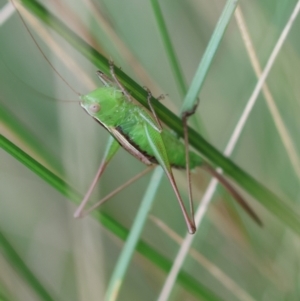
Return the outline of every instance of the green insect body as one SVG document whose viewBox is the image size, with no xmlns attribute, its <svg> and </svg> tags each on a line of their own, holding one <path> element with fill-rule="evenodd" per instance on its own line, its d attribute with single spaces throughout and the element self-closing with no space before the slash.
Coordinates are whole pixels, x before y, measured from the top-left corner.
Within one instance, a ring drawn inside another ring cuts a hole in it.
<svg viewBox="0 0 300 301">
<path fill-rule="evenodd" d="M 75 217 L 80 216 L 83 209 L 98 178 L 100 177 L 108 163 L 114 155 L 118 148 L 117 142 L 131 154 L 142 162 L 147 165 L 159 164 L 164 170 L 175 193 L 190 233 L 194 233 L 196 229 L 193 217 L 193 209 L 191 208 L 191 218 L 187 212 L 185 206 L 179 192 L 172 172 L 172 167 L 185 168 L 185 147 L 170 130 L 162 129 L 159 122 L 153 115 L 144 108 L 134 103 L 128 93 L 121 85 L 115 77 L 115 80 L 120 89 L 105 82 L 102 74 L 100 74 L 105 86 L 81 97 L 81 105 L 85 110 L 91 116 L 110 132 L 115 139 L 108 148 L 94 181 L 81 204 L 75 213 Z M 195 154 L 191 152 L 190 155 L 190 169 L 202 164 L 202 159 Z M 112 76 L 115 76 L 112 69 Z M 192 205 L 190 197 L 190 207 Z"/>
<path fill-rule="evenodd" d="M 97 89 L 85 95 L 81 96 L 81 105 L 85 111 L 110 132 L 114 139 L 110 142 L 96 176 L 90 188 L 81 204 L 73 216 L 80 217 L 84 207 L 87 202 L 96 183 L 102 174 L 105 168 L 118 149 L 120 145 L 132 155 L 147 165 L 159 164 L 164 170 L 175 193 L 190 233 L 194 233 L 196 229 L 193 216 L 193 207 L 190 184 L 189 174 L 188 172 L 189 192 L 190 216 L 187 211 L 180 195 L 172 172 L 172 168 L 186 169 L 186 146 L 173 132 L 168 129 L 162 129 L 153 110 L 152 113 L 139 105 L 132 101 L 130 96 L 114 76 L 113 67 L 111 65 L 111 73 L 117 85 L 106 82 L 107 78 L 100 71 L 98 74 L 105 86 Z M 261 221 L 230 183 L 212 167 L 194 152 L 188 150 L 189 164 L 189 170 L 201 166 L 212 175 L 217 178 L 234 198 L 259 225 L 261 225 Z"/>
<path fill-rule="evenodd" d="M 132 102 L 129 102 L 122 92 L 114 87 L 101 87 L 84 96 L 83 95 L 81 104 L 88 114 L 90 115 L 100 123 L 118 140 L 119 136 L 123 136 L 129 143 L 149 160 L 148 164 L 142 160 L 146 165 L 155 164 L 160 164 L 147 135 L 145 132 L 146 128 L 150 128 L 154 132 L 153 139 L 159 145 L 165 149 L 169 163 L 172 167 L 177 168 L 186 169 L 185 145 L 168 129 L 163 129 L 160 131 L 157 127 L 156 122 L 151 113 L 144 108 Z M 203 161 L 196 153 L 189 151 L 190 163 L 190 170 L 201 165 Z M 132 153 L 136 157 L 139 159 L 141 158 Z"/>
</svg>

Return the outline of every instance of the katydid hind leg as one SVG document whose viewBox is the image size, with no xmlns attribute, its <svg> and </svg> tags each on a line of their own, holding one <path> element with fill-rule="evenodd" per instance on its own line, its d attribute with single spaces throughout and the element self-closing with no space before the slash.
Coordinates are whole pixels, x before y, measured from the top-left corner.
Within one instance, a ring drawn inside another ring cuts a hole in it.
<svg viewBox="0 0 300 301">
<path fill-rule="evenodd" d="M 201 166 L 201 167 L 207 171 L 221 183 L 232 196 L 239 204 L 252 219 L 262 228 L 263 224 L 261 220 L 251 207 L 248 204 L 244 199 L 225 177 L 219 173 L 211 166 L 207 163 L 206 163 Z"/>
<path fill-rule="evenodd" d="M 186 175 L 188 187 L 188 193 L 190 210 L 190 214 L 194 224 L 195 224 L 194 215 L 194 208 L 192 194 L 191 178 L 190 167 L 189 148 L 188 132 L 187 121 L 189 115 L 183 114 L 182 118 L 184 133 L 185 154 L 186 166 Z"/>
<path fill-rule="evenodd" d="M 192 194 L 191 178 L 190 167 L 189 148 L 188 128 L 188 126 L 187 122 L 189 117 L 194 114 L 197 108 L 198 104 L 198 103 L 189 111 L 183 112 L 181 116 L 182 120 L 183 127 L 184 133 L 185 154 L 186 166 L 186 175 L 188 187 L 189 204 L 190 208 L 190 213 L 194 224 L 195 224 L 194 215 L 194 208 Z"/>
<path fill-rule="evenodd" d="M 172 172 L 171 168 L 169 169 L 164 169 L 169 180 L 177 198 L 182 212 L 187 225 L 188 231 L 190 234 L 194 234 L 196 230 L 196 224 L 195 226 L 194 216 L 189 216 L 180 194 L 176 183 Z"/>
<path fill-rule="evenodd" d="M 153 170 L 154 166 L 155 165 L 150 165 L 152 166 L 149 166 L 143 171 L 138 174 L 111 192 L 99 201 L 97 202 L 89 208 L 83 213 L 82 212 L 82 217 L 86 216 L 87 215 L 94 210 L 103 204 L 117 194 L 136 181 L 152 170 Z"/>
<path fill-rule="evenodd" d="M 105 169 L 113 157 L 116 153 L 120 146 L 118 142 L 111 136 L 110 135 L 104 156 L 97 172 L 89 188 L 82 201 L 77 209 L 74 214 L 74 217 L 77 218 L 82 217 L 82 214 L 85 207 L 94 189 Z"/>
<path fill-rule="evenodd" d="M 163 141 L 159 133 L 149 125 L 145 123 L 144 129 L 145 127 L 145 133 L 148 141 L 155 155 L 155 157 L 165 172 L 173 189 L 178 201 L 186 223 L 189 233 L 192 234 L 196 232 L 196 227 L 194 222 L 194 218 L 190 218 L 180 194 L 173 175 L 172 171 Z"/>
<path fill-rule="evenodd" d="M 261 220 L 253 210 L 247 203 L 244 199 L 230 183 L 226 178 L 219 173 L 211 166 L 207 163 L 204 163 L 201 167 L 203 168 L 219 181 L 247 213 L 259 226 L 263 225 Z M 189 151 L 188 130 L 187 121 L 190 116 L 194 114 L 197 108 L 198 102 L 191 110 L 183 113 L 182 118 L 184 133 L 185 148 L 186 158 L 186 169 L 188 181 L 189 196 L 191 207 L 193 213 L 192 193 L 190 177 L 189 160 Z"/>
</svg>

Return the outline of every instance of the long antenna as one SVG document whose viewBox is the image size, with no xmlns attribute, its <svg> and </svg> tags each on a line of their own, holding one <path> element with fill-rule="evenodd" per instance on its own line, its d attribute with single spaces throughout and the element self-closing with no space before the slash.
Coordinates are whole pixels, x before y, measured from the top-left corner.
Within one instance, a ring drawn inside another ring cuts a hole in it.
<svg viewBox="0 0 300 301">
<path fill-rule="evenodd" d="M 11 4 L 12 3 L 20 18 L 23 24 L 31 38 L 38 49 L 43 57 L 47 62 L 52 69 L 61 80 L 77 95 L 80 96 L 82 95 L 70 85 L 64 78 L 56 69 L 48 58 L 45 54 L 40 46 L 37 42 L 33 35 L 24 19 L 19 11 L 16 6 L 14 0 L 11 0 Z"/>
</svg>

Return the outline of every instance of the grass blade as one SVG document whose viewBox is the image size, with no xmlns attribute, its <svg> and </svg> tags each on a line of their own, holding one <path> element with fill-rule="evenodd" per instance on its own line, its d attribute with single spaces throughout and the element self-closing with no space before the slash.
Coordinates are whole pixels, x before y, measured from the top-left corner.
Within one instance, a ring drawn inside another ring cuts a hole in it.
<svg viewBox="0 0 300 301">
<path fill-rule="evenodd" d="M 262 91 L 272 116 L 277 129 L 287 153 L 288 153 L 288 157 L 295 172 L 300 180 L 300 162 L 296 146 L 280 113 L 270 89 L 266 83 L 262 86 Z M 262 73 L 262 69 L 255 49 L 245 22 L 243 14 L 241 8 L 238 6 L 235 12 L 235 17 L 237 22 L 250 60 L 253 68 L 258 79 Z"/>
<path fill-rule="evenodd" d="M 187 112 L 192 110 L 197 104 L 197 98 L 202 87 L 207 74 L 215 54 L 219 46 L 224 34 L 233 14 L 238 3 L 238 1 L 234 0 L 229 0 L 226 4 L 220 17 L 213 34 L 198 67 L 198 68 L 191 84 L 181 109 L 181 112 Z"/>
<path fill-rule="evenodd" d="M 57 300 L 51 296 L 51 295 L 29 268 L 6 238 L 3 233 L 0 232 L 0 249 L 7 259 L 11 264 L 18 272 L 28 284 L 36 293 L 42 299 L 40 300 L 50 301 Z"/>
<path fill-rule="evenodd" d="M 43 162 L 45 162 L 54 170 L 60 173 L 62 172 L 61 166 L 58 162 L 57 158 L 51 153 L 49 151 L 45 146 L 41 144 L 38 138 L 27 129 L 26 125 L 21 122 L 15 115 L 2 104 L 0 104 L 0 119 L 6 127 L 10 129 L 13 133 L 17 135 L 19 139 L 29 147 L 38 157 L 42 158 Z"/>
<path fill-rule="evenodd" d="M 138 211 L 125 244 L 120 255 L 112 276 L 109 283 L 106 295 L 105 300 L 109 301 L 116 300 L 123 282 L 123 280 L 132 257 L 141 234 L 145 224 L 150 210 L 152 205 L 155 198 L 156 192 L 159 186 L 162 177 L 164 173 L 161 168 L 156 168 L 153 174 Z"/>
<path fill-rule="evenodd" d="M 183 96 L 186 94 L 187 89 L 178 60 L 169 35 L 167 29 L 159 4 L 157 0 L 151 0 L 151 3 L 159 30 L 163 42 L 165 47 L 166 53 L 170 63 L 176 82 L 179 89 L 180 95 Z"/>
</svg>

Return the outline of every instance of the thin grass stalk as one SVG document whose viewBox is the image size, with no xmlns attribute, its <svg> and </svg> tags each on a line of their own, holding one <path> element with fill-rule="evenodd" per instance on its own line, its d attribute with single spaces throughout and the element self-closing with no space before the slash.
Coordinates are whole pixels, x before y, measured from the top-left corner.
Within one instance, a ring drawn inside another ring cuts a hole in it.
<svg viewBox="0 0 300 301">
<path fill-rule="evenodd" d="M 224 8 L 209 42 L 202 58 L 196 72 L 183 103 L 181 110 L 182 113 L 191 111 L 197 105 L 198 99 L 197 99 L 204 82 L 213 59 L 217 51 L 224 34 L 233 14 L 238 3 L 238 0 L 228 0 Z"/>
<path fill-rule="evenodd" d="M 151 3 L 153 11 L 159 30 L 164 46 L 173 74 L 175 81 L 176 81 L 179 92 L 182 97 L 186 94 L 187 90 L 187 86 L 185 82 L 181 68 L 177 57 L 169 35 L 168 32 L 167 27 L 164 20 L 161 9 L 157 0 L 151 0 Z"/>
<path fill-rule="evenodd" d="M 243 301 L 255 301 L 249 294 L 249 293 L 240 286 L 229 276 L 225 272 L 212 262 L 195 248 L 189 248 L 189 254 L 200 266 L 208 271 L 212 276 L 216 278 L 217 281 L 231 292 L 238 300 Z M 162 221 L 151 215 L 150 217 L 154 224 L 162 230 L 169 237 L 180 247 L 184 242 L 184 238 L 179 235 L 169 227 Z"/>
<path fill-rule="evenodd" d="M 300 180 L 300 162 L 298 153 L 295 144 L 281 115 L 277 107 L 273 96 L 266 82 L 262 87 L 262 91 L 264 96 L 270 112 L 272 116 L 278 132 L 280 136 L 289 158 L 291 165 L 294 170 L 296 175 Z M 249 57 L 251 63 L 257 77 L 258 79 L 262 73 L 262 69 L 260 65 L 258 57 L 245 22 L 241 8 L 238 6 L 235 12 L 235 17 Z"/>
<path fill-rule="evenodd" d="M 124 277 L 128 268 L 136 247 L 139 240 L 147 219 L 149 213 L 151 208 L 161 181 L 162 177 L 164 173 L 162 168 L 156 168 L 153 173 L 146 191 L 142 200 L 142 201 L 131 228 L 125 244 L 120 255 L 110 280 L 105 298 L 105 301 L 112 301 L 117 300 L 121 287 L 123 283 Z"/>
<path fill-rule="evenodd" d="M 167 28 L 160 6 L 157 0 L 151 0 L 151 3 L 153 10 L 154 15 L 158 26 L 161 39 L 163 43 L 167 58 L 168 58 L 171 69 L 181 97 L 185 97 L 187 90 L 187 85 L 184 79 L 183 73 L 174 48 L 169 34 Z M 201 122 L 192 116 L 191 119 L 198 130 L 201 129 L 201 133 L 206 137 L 208 136 L 205 127 L 202 122 Z"/>
</svg>

